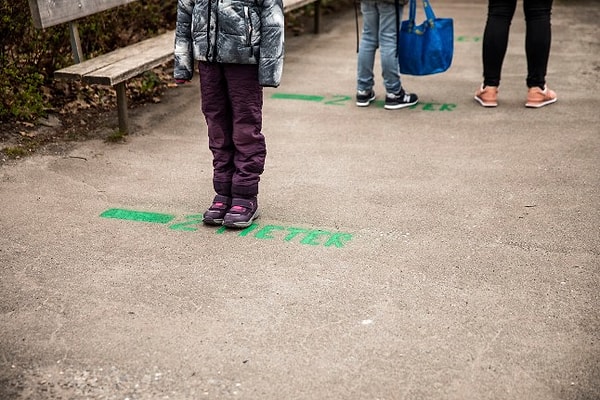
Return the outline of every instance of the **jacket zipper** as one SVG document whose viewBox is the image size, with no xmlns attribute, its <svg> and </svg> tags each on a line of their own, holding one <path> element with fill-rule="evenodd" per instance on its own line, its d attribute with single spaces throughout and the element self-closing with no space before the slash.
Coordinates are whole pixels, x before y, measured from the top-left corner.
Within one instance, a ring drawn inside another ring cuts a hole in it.
<svg viewBox="0 0 600 400">
<path fill-rule="evenodd" d="M 247 46 L 251 46 L 252 42 L 252 36 L 253 30 L 252 21 L 250 17 L 249 7 L 245 6 L 244 7 L 244 13 L 246 21 L 246 30 L 247 35 L 246 42 Z"/>
</svg>

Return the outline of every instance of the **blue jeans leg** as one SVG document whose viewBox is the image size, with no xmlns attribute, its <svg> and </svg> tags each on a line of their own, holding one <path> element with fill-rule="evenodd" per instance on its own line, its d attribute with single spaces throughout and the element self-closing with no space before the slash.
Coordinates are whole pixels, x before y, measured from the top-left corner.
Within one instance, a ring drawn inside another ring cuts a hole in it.
<svg viewBox="0 0 600 400">
<path fill-rule="evenodd" d="M 401 87 L 399 68 L 397 56 L 397 24 L 401 22 L 403 7 L 400 5 L 398 18 L 396 14 L 396 9 L 393 3 L 364 0 L 361 3 L 361 11 L 363 18 L 363 26 L 362 35 L 359 47 L 357 75 L 357 90 L 370 90 L 374 85 L 374 76 L 373 69 L 376 51 L 379 47 L 380 52 L 383 83 L 387 93 L 397 93 Z"/>
</svg>

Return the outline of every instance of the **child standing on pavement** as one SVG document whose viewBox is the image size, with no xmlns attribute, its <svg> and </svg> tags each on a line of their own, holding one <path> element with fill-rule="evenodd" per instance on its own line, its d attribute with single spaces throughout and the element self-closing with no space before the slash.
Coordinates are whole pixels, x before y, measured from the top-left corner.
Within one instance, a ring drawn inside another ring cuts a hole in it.
<svg viewBox="0 0 600 400">
<path fill-rule="evenodd" d="M 203 214 L 203 223 L 236 228 L 246 228 L 259 214 L 257 198 L 260 176 L 264 169 L 266 150 L 265 138 L 262 133 L 263 87 L 277 87 L 280 83 L 283 67 L 284 45 L 284 21 L 282 0 L 178 0 L 174 58 L 174 78 L 179 85 L 192 79 L 194 62 L 198 61 L 201 92 L 201 108 L 207 124 L 210 149 L 213 155 L 213 185 L 216 195 L 208 209 Z"/>
<path fill-rule="evenodd" d="M 408 0 L 361 0 L 361 11 L 363 18 L 363 26 L 362 35 L 359 46 L 357 76 L 357 85 L 356 106 L 365 107 L 377 98 L 373 89 L 374 83 L 374 74 L 373 70 L 376 52 L 379 47 L 380 52 L 383 83 L 386 90 L 386 95 L 384 108 L 392 110 L 411 106 L 419 102 L 416 94 L 406 93 L 401 84 L 397 49 L 399 29 L 403 8 Z"/>
</svg>

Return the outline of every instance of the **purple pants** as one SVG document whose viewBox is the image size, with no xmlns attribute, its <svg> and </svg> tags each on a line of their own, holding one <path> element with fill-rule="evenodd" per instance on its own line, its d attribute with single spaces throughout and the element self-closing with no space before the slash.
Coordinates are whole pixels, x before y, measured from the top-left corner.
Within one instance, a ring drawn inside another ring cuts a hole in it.
<svg viewBox="0 0 600 400">
<path fill-rule="evenodd" d="M 265 138 L 262 132 L 262 118 L 263 90 L 258 81 L 258 65 L 226 64 L 199 62 L 202 109 L 207 124 L 210 149 L 213 155 L 213 185 L 217 194 L 233 197 L 250 198 L 257 195 L 260 176 L 264 169 L 266 154 Z"/>
</svg>

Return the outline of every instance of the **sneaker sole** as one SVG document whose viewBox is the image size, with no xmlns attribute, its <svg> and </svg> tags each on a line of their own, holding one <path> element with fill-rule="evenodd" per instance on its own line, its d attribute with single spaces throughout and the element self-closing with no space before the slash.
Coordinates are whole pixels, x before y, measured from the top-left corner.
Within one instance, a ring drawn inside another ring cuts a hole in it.
<svg viewBox="0 0 600 400">
<path fill-rule="evenodd" d="M 400 109 L 412 106 L 418 103 L 418 101 L 415 101 L 415 102 L 403 104 L 393 105 L 384 105 L 384 108 L 388 110 L 393 110 Z"/>
<path fill-rule="evenodd" d="M 524 105 L 528 108 L 540 108 L 545 106 L 556 102 L 557 100 L 557 98 L 555 98 L 544 102 L 538 103 L 527 103 Z"/>
<path fill-rule="evenodd" d="M 357 101 L 356 104 L 359 107 L 366 107 L 370 105 L 375 99 L 375 97 L 372 97 L 374 98 L 367 100 L 369 101 L 361 102 Z"/>
<path fill-rule="evenodd" d="M 483 101 L 483 100 L 476 96 L 474 98 L 475 102 L 476 100 L 482 107 L 491 108 L 499 106 L 497 102 L 493 103 Z"/>
<path fill-rule="evenodd" d="M 222 219 L 215 219 L 203 218 L 202 222 L 207 225 L 213 225 L 217 226 L 218 225 L 222 225 L 224 220 Z"/>
<path fill-rule="evenodd" d="M 221 225 L 230 228 L 246 228 L 250 226 L 253 222 L 253 221 L 259 217 L 259 212 L 258 209 L 249 221 L 241 222 L 227 222 L 223 221 Z"/>
</svg>

